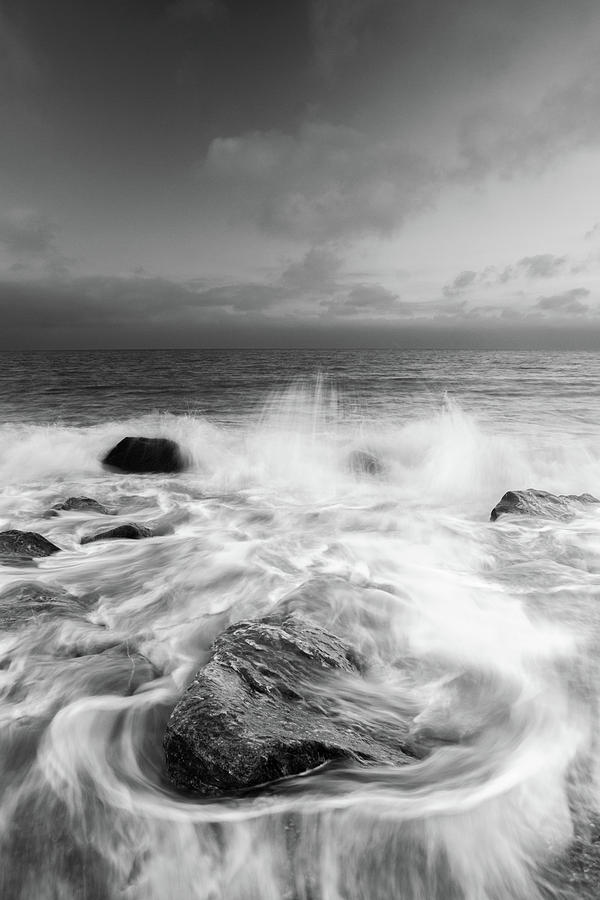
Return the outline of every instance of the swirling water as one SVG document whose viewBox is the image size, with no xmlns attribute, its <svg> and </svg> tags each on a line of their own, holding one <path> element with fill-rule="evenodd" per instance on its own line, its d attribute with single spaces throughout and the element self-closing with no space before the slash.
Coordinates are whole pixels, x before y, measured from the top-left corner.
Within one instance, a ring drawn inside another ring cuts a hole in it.
<svg viewBox="0 0 600 900">
<path fill-rule="evenodd" d="M 574 839 L 589 840 L 598 807 L 598 657 L 600 630 L 600 510 L 591 507 L 569 521 L 506 518 L 490 523 L 489 511 L 507 489 L 537 487 L 560 493 L 600 493 L 600 358 L 595 354 L 383 352 L 162 352 L 1 355 L 0 359 L 0 527 L 40 531 L 63 551 L 28 565 L 0 565 L 0 618 L 28 584 L 63 593 L 59 610 L 25 615 L 0 631 L 0 897 L 32 900 L 122 898 L 268 900 L 496 900 L 589 895 L 566 875 L 562 863 Z M 242 619 L 259 618 L 292 594 L 323 624 L 361 651 L 370 667 L 360 691 L 339 682 L 335 703 L 375 729 L 398 730 L 410 713 L 411 728 L 434 737 L 428 757 L 398 769 L 333 765 L 235 798 L 202 801 L 176 794 L 165 778 L 161 736 L 172 707 L 225 626 Z M 170 435 L 188 451 L 193 464 L 184 474 L 138 476 L 105 472 L 98 459 L 125 434 Z M 107 521 L 91 511 L 43 517 L 55 502 L 76 495 L 91 496 L 119 511 L 109 524 L 133 521 L 159 526 L 160 537 L 79 544 Z M 382 460 L 383 472 L 373 478 L 350 471 L 346 460 L 353 449 L 366 449 Z"/>
</svg>

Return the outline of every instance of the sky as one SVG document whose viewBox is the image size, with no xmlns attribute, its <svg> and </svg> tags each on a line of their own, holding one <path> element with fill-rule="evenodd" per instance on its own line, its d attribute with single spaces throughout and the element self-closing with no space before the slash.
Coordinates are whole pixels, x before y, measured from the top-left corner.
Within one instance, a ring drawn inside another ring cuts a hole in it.
<svg viewBox="0 0 600 900">
<path fill-rule="evenodd" d="M 0 349 L 54 349 L 116 347 L 388 347 L 597 349 L 600 345 L 600 4 L 593 0 L 240 0 L 0 0 Z"/>
</svg>

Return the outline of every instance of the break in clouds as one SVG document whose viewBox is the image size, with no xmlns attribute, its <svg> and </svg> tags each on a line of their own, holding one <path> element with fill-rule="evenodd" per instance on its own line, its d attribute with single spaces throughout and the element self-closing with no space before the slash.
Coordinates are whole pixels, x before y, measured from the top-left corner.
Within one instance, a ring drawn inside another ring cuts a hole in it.
<svg viewBox="0 0 600 900">
<path fill-rule="evenodd" d="M 0 303 L 6 324 L 4 346 L 181 345 L 374 345 L 509 346 L 594 344 L 598 334 L 600 247 L 594 198 L 600 135 L 600 63 L 592 41 L 600 16 L 593 3 L 533 2 L 524 9 L 512 1 L 396 4 L 390 0 L 326 0 L 289 4 L 247 4 L 215 0 L 89 5 L 73 14 L 69 4 L 7 3 L 0 19 L 0 45 L 3 50 L 1 99 L 9 129 L 1 152 Z"/>
</svg>

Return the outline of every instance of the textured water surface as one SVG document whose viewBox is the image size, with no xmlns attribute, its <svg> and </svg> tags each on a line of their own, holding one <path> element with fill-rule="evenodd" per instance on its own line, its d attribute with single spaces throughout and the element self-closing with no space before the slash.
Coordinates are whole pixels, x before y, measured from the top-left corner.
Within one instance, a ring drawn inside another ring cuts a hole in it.
<svg viewBox="0 0 600 900">
<path fill-rule="evenodd" d="M 62 551 L 30 564 L 0 566 L 0 895 L 12 898 L 137 898 L 385 900 L 494 900 L 598 895 L 595 848 L 598 795 L 598 646 L 600 634 L 600 510 L 592 506 L 569 520 L 502 518 L 491 524 L 489 512 L 506 490 L 528 488 L 600 496 L 600 357 L 593 354 L 417 352 L 144 352 L 0 355 L 0 529 L 39 531 Z M 202 801 L 176 794 L 165 775 L 161 737 L 171 709 L 198 668 L 209 659 L 211 642 L 231 623 L 262 617 L 289 599 L 361 653 L 369 671 L 360 691 L 340 680 L 329 700 L 333 714 L 353 716 L 386 741 L 406 726 L 431 739 L 433 752 L 410 765 L 369 767 L 336 764 L 243 796 Z M 122 436 L 135 434 L 173 437 L 188 454 L 191 468 L 179 475 L 131 475 L 106 472 L 99 460 Z M 92 532 L 132 521 L 154 528 L 158 537 L 80 544 Z M 44 516 L 53 505 L 70 496 L 93 497 L 118 514 L 109 518 L 87 510 Z M 381 463 L 375 476 L 355 471 L 347 462 L 353 449 L 368 451 Z M 44 590 L 61 601 L 44 606 Z"/>
</svg>

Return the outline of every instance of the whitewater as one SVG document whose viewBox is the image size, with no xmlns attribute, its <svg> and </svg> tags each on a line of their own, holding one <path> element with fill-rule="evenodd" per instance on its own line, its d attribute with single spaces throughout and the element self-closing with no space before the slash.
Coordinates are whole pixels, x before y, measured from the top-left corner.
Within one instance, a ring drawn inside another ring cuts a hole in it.
<svg viewBox="0 0 600 900">
<path fill-rule="evenodd" d="M 4 354 L 0 360 L 0 528 L 40 532 L 62 551 L 30 563 L 0 565 L 0 896 L 9 900 L 388 900 L 527 900 L 596 896 L 600 893 L 599 790 L 600 509 L 592 505 L 566 521 L 513 515 L 490 522 L 490 511 L 506 491 L 533 487 L 563 494 L 600 493 L 600 358 L 594 354 L 404 352 L 138 352 L 109 354 Z M 210 658 L 213 641 L 232 623 L 260 618 L 290 599 L 322 626 L 354 647 L 370 666 L 360 689 L 339 678 L 331 712 L 358 718 L 374 733 L 400 731 L 409 717 L 413 733 L 430 741 L 432 752 L 404 767 L 332 764 L 230 797 L 202 799 L 177 792 L 166 776 L 162 739 L 171 711 L 194 675 Z M 190 467 L 175 475 L 118 474 L 102 468 L 101 457 L 125 435 L 168 436 L 184 448 Z M 154 528 L 155 538 L 80 544 L 87 534 L 132 521 Z M 52 506 L 71 496 L 93 497 L 117 513 L 106 523 L 90 510 L 47 515 Z M 63 597 L 56 609 L 18 609 L 31 585 Z M 358 471 L 347 463 L 353 450 L 369 452 L 381 463 L 376 473 Z"/>
</svg>

